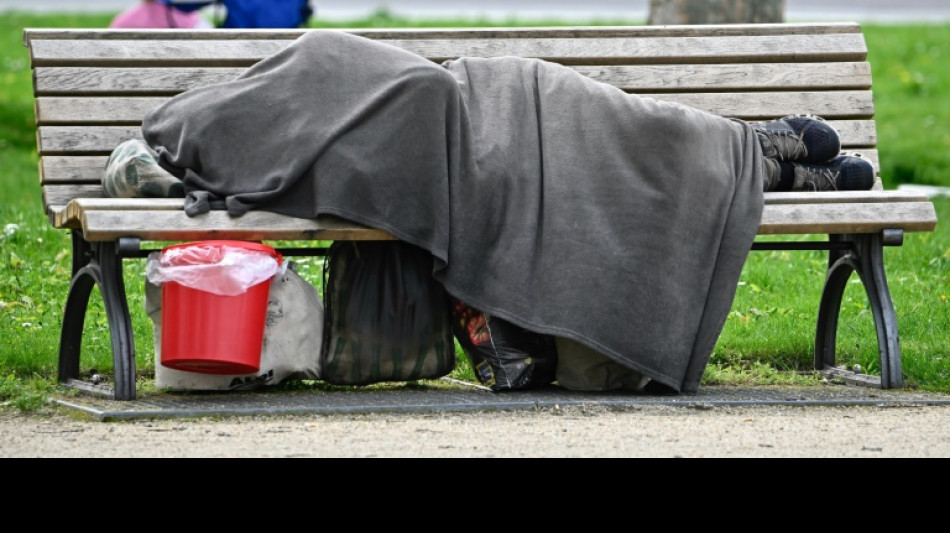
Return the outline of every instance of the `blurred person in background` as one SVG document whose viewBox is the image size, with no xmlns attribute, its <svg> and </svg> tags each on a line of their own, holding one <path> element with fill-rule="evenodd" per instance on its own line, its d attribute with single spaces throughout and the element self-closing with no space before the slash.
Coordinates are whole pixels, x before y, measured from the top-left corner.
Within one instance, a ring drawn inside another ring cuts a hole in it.
<svg viewBox="0 0 950 533">
<path fill-rule="evenodd" d="M 111 28 L 209 28 L 213 26 L 197 11 L 186 12 L 159 0 L 142 0 L 139 4 L 120 13 L 110 23 Z"/>
<path fill-rule="evenodd" d="M 194 13 L 207 7 L 212 7 L 214 26 L 220 28 L 295 28 L 306 26 L 314 12 L 310 0 L 216 0 L 212 1 L 178 0 L 154 0 L 184 13 Z"/>
</svg>

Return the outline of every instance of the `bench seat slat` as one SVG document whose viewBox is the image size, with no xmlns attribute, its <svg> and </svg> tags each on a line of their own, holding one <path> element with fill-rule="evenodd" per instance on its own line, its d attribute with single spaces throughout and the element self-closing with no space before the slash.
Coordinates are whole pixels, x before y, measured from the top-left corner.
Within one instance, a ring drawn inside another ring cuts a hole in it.
<svg viewBox="0 0 950 533">
<path fill-rule="evenodd" d="M 786 205 L 843 204 L 877 203 L 924 202 L 928 201 L 926 195 L 911 191 L 893 190 L 885 191 L 845 191 L 823 192 L 767 192 L 764 197 L 766 206 Z"/>
<path fill-rule="evenodd" d="M 929 232 L 935 229 L 937 221 L 936 213 L 932 202 L 926 201 L 919 202 L 873 203 L 846 203 L 786 204 L 770 205 L 766 207 L 758 233 L 762 235 L 787 234 L 832 234 L 875 233 L 888 229 L 901 229 L 908 232 Z"/>
<path fill-rule="evenodd" d="M 332 217 L 322 217 L 316 220 L 294 218 L 261 211 L 251 211 L 240 217 L 230 217 L 226 212 L 215 211 L 192 218 L 185 215 L 183 211 L 93 211 L 83 211 L 81 220 L 86 238 L 91 241 L 109 241 L 125 236 L 136 236 L 144 240 L 192 240 L 225 239 L 260 240 L 396 240 L 391 234 Z"/>
<path fill-rule="evenodd" d="M 545 59 L 565 64 L 728 63 L 855 61 L 865 61 L 867 54 L 866 43 L 862 34 L 806 35 L 702 36 L 687 38 L 676 37 L 598 38 L 514 38 L 439 40 L 397 39 L 384 42 L 436 61 L 465 57 L 519 56 Z M 248 66 L 278 52 L 294 42 L 283 40 L 35 40 L 31 41 L 31 59 L 33 67 L 58 65 L 149 66 L 201 65 L 206 66 Z"/>
<path fill-rule="evenodd" d="M 64 185 L 44 186 L 42 190 L 42 199 L 48 214 L 53 211 L 60 210 L 73 200 L 96 199 L 105 199 L 105 193 L 101 183 L 96 184 Z"/>
<path fill-rule="evenodd" d="M 777 89 L 785 91 L 823 89 L 827 90 L 868 89 L 872 86 L 870 66 L 867 62 L 839 62 L 835 63 L 792 63 L 696 65 L 580 66 L 573 67 L 578 72 L 598 81 L 610 84 L 629 92 L 660 91 L 677 92 L 706 90 L 731 91 Z M 39 67 L 35 71 L 35 91 L 38 96 L 57 95 L 82 95 L 86 96 L 109 95 L 175 94 L 191 89 L 233 81 L 247 70 L 242 68 L 179 67 L 170 68 Z"/>
<path fill-rule="evenodd" d="M 387 233 L 330 217 L 317 220 L 298 219 L 261 211 L 252 211 L 240 217 L 231 217 L 224 211 L 215 211 L 193 218 L 183 213 L 183 200 L 105 199 L 75 200 L 51 215 L 61 227 L 81 228 L 89 241 L 107 241 L 132 235 L 147 240 L 182 240 L 216 238 L 229 238 L 275 240 L 366 240 L 393 239 Z M 938 220 L 932 202 L 916 194 L 893 191 L 879 194 L 860 193 L 789 193 L 785 199 L 790 203 L 767 202 L 758 235 L 857 233 L 874 233 L 889 229 L 900 229 L 910 232 L 933 231 Z M 807 203 L 790 202 L 793 197 L 807 195 L 827 196 L 826 201 Z"/>
</svg>

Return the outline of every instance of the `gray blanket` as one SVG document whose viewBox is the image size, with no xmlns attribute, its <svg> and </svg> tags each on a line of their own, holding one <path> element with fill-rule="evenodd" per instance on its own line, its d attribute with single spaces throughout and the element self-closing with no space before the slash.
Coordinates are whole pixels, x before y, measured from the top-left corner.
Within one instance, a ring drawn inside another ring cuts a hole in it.
<svg viewBox="0 0 950 533">
<path fill-rule="evenodd" d="M 183 93 L 151 112 L 142 124 L 146 141 L 158 152 L 162 166 L 185 181 L 188 215 L 199 216 L 208 209 L 225 208 L 235 217 L 255 208 L 305 218 L 331 214 L 384 230 L 434 254 L 436 276 L 450 293 L 478 308 L 533 331 L 574 339 L 679 392 L 695 392 L 732 305 L 739 276 L 760 223 L 763 204 L 761 150 L 750 125 L 687 107 L 628 94 L 556 64 L 525 58 L 462 58 L 439 65 L 393 46 L 342 32 L 315 30 L 251 68 L 237 80 Z"/>
</svg>

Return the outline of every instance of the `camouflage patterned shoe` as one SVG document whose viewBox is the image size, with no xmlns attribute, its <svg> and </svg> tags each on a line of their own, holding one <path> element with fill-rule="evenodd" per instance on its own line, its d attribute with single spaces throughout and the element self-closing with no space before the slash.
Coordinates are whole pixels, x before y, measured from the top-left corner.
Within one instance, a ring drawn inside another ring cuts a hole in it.
<svg viewBox="0 0 950 533">
<path fill-rule="evenodd" d="M 794 169 L 794 183 L 792 187 L 792 191 L 863 191 L 872 189 L 875 182 L 875 170 L 873 165 L 859 154 L 842 154 L 826 164 L 811 164 L 791 162 L 781 162 L 780 165 L 791 165 Z"/>
<path fill-rule="evenodd" d="M 181 198 L 185 196 L 184 185 L 182 181 L 159 166 L 156 153 L 144 141 L 132 139 L 119 144 L 110 155 L 105 167 L 102 182 L 105 196 L 111 198 Z"/>
<path fill-rule="evenodd" d="M 790 115 L 782 119 L 763 123 L 751 123 L 759 138 L 765 156 L 776 160 L 816 164 L 830 161 L 841 153 L 841 142 L 838 132 L 823 119 L 814 115 Z"/>
</svg>

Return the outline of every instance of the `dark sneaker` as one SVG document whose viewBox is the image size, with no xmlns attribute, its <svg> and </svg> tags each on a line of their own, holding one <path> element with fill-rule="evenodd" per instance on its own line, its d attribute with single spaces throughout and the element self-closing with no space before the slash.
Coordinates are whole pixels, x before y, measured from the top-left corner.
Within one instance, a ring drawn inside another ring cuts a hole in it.
<svg viewBox="0 0 950 533">
<path fill-rule="evenodd" d="M 788 161 L 814 164 L 828 162 L 841 153 L 841 142 L 838 132 L 820 117 L 813 115 L 790 115 L 782 119 L 763 123 L 751 123 L 759 138 L 765 156 L 781 161 Z"/>
<path fill-rule="evenodd" d="M 763 178 L 764 192 L 769 192 L 776 191 L 780 192 L 785 191 L 790 191 L 794 180 L 794 168 L 791 163 L 781 162 L 772 158 L 763 158 L 765 165 L 765 172 Z"/>
<path fill-rule="evenodd" d="M 780 165 L 791 165 L 794 170 L 794 182 L 792 186 L 792 191 L 858 191 L 871 190 L 875 182 L 875 170 L 870 161 L 862 158 L 860 154 L 850 154 L 837 156 L 830 162 L 822 164 L 811 164 L 791 162 L 781 162 Z"/>
</svg>

